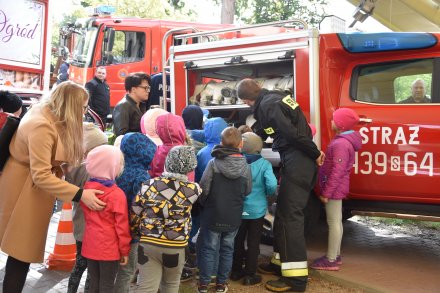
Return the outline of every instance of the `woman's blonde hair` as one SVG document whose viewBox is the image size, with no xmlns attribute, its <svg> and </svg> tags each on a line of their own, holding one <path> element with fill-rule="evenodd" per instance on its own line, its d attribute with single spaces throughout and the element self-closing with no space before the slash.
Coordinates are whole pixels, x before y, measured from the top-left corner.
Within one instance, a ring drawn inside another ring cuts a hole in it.
<svg viewBox="0 0 440 293">
<path fill-rule="evenodd" d="M 84 154 L 83 145 L 83 125 L 84 104 L 87 103 L 89 96 L 85 88 L 70 81 L 65 81 L 57 86 L 55 90 L 51 93 L 49 97 L 42 102 L 47 105 L 58 119 L 56 123 L 62 126 L 63 131 L 59 134 L 64 147 L 64 153 L 69 163 L 75 166 L 81 162 Z"/>
</svg>

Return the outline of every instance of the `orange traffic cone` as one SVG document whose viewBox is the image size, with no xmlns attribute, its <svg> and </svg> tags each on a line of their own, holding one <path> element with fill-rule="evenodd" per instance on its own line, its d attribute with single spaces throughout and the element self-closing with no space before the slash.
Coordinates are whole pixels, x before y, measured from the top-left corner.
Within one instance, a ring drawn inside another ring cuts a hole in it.
<svg viewBox="0 0 440 293">
<path fill-rule="evenodd" d="M 76 253 L 76 243 L 73 234 L 72 209 L 72 203 L 63 203 L 60 219 L 57 232 L 55 245 L 54 252 L 50 254 L 48 258 L 46 263 L 49 270 L 54 270 L 71 271 L 75 263 Z"/>
</svg>

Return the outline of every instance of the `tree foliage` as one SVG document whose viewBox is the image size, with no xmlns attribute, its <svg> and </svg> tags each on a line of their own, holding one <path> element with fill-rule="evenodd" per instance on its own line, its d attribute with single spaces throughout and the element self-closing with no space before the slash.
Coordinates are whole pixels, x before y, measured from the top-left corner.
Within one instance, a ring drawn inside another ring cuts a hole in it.
<svg viewBox="0 0 440 293">
<path fill-rule="evenodd" d="M 186 8 L 184 1 L 178 0 L 151 0 L 147 1 L 129 0 L 85 0 L 80 2 L 82 7 L 94 7 L 100 5 L 110 5 L 116 8 L 115 15 L 128 17 L 153 18 L 180 20 L 194 20 L 196 15 L 194 11 Z"/>
<path fill-rule="evenodd" d="M 249 24 L 270 22 L 290 19 L 295 18 L 299 18 L 316 27 L 322 19 L 325 14 L 325 9 L 327 5 L 327 0 L 247 0 L 236 0 L 236 15 L 238 20 Z"/>
</svg>

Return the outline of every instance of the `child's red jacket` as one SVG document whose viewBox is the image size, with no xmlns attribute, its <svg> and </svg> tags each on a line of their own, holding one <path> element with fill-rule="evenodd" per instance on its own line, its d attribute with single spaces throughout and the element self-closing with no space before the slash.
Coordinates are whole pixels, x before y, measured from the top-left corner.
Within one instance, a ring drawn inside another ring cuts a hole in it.
<svg viewBox="0 0 440 293">
<path fill-rule="evenodd" d="M 130 243 L 132 239 L 130 233 L 128 219 L 128 210 L 126 197 L 121 189 L 114 184 L 108 188 L 101 183 L 88 181 L 84 186 L 84 189 L 95 189 L 104 191 L 104 194 L 96 196 L 101 200 L 108 204 L 102 211 L 95 211 L 91 210 L 81 202 L 86 223 L 81 252 L 82 256 L 94 260 L 101 260 L 105 261 L 120 260 L 122 256 L 128 256 L 130 249 Z"/>
</svg>

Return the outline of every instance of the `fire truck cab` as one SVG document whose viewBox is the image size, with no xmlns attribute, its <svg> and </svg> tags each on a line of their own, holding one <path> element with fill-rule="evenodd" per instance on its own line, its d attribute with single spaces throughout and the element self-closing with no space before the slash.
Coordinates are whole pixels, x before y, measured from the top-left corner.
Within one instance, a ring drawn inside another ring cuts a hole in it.
<svg viewBox="0 0 440 293">
<path fill-rule="evenodd" d="M 110 88 L 110 103 L 112 108 L 125 95 L 124 80 L 129 73 L 141 71 L 151 75 L 162 73 L 162 63 L 163 54 L 167 55 L 167 48 L 173 44 L 170 36 L 202 30 L 211 30 L 221 28 L 227 25 L 203 24 L 186 22 L 168 21 L 155 19 L 125 18 L 111 16 L 115 8 L 108 6 L 101 6 L 95 9 L 96 15 L 90 18 L 80 19 L 73 25 L 68 28 L 73 39 L 71 51 L 70 79 L 83 85 L 94 77 L 97 67 L 104 66 L 107 72 L 107 82 Z M 188 39 L 187 43 L 192 43 L 203 39 Z"/>
<path fill-rule="evenodd" d="M 224 117 L 228 123 L 237 127 L 252 120 L 252 109 L 245 105 L 236 97 L 235 86 L 239 80 L 249 77 L 258 80 L 264 88 L 281 90 L 292 95 L 308 118 L 317 128 L 315 143 L 324 151 L 334 135 L 331 129 L 332 112 L 340 107 L 353 108 L 362 119 L 356 130 L 362 134 L 363 147 L 356 155 L 356 161 L 352 172 L 349 196 L 344 205 L 347 210 L 440 216 L 440 192 L 437 188 L 440 183 L 440 85 L 440 46 L 438 33 L 337 33 L 323 34 L 301 22 L 302 29 L 296 29 L 286 25 L 289 21 L 231 29 L 238 37 L 205 43 L 184 44 L 170 48 L 171 99 L 173 112 L 180 114 L 186 105 L 197 104 L 206 109 L 214 116 Z M 406 99 L 412 95 L 411 88 L 413 82 L 421 79 L 425 85 L 425 103 L 413 103 Z M 225 33 L 225 29 L 209 32 L 188 34 L 176 37 L 180 39 L 202 37 L 208 34 Z M 278 167 L 275 155 L 266 148 L 265 152 L 274 162 L 274 167 Z M 270 141 L 265 145 L 270 149 Z"/>
</svg>

